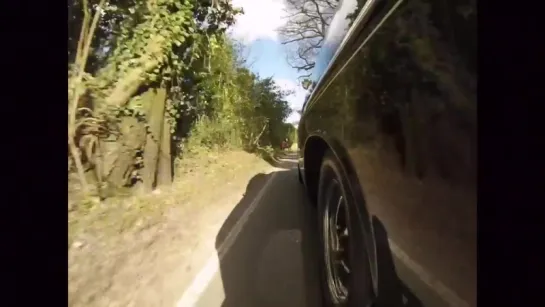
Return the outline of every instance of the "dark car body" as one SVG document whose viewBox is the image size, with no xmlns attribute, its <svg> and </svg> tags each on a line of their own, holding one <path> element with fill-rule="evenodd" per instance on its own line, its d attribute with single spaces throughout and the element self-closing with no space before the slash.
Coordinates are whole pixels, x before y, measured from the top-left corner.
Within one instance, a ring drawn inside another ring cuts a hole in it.
<svg viewBox="0 0 545 307">
<path fill-rule="evenodd" d="M 476 95 L 476 2 L 459 0 L 373 1 L 352 0 L 358 6 L 349 11 L 339 9 L 336 18 L 348 24 L 330 28 L 313 72 L 311 92 L 304 105 L 298 129 L 299 170 L 309 196 L 315 202 L 321 161 L 326 150 L 330 150 L 341 163 L 353 191 L 361 200 L 358 208 L 359 218 L 366 226 L 366 236 L 372 239 L 364 243 L 370 252 L 369 258 L 375 291 L 380 295 L 380 256 L 377 252 L 377 229 L 381 228 L 386 233 L 398 277 L 425 306 L 476 306 L 476 212 L 477 208 L 476 185 L 477 100 Z"/>
</svg>

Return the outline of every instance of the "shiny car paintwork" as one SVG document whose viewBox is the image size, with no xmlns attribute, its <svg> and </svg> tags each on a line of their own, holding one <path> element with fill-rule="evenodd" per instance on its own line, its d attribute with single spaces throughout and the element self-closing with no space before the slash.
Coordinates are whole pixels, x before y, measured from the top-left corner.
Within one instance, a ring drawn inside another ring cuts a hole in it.
<svg viewBox="0 0 545 307">
<path fill-rule="evenodd" d="M 476 88 L 476 2 L 471 0 L 439 1 L 424 0 L 404 1 L 341 1 L 343 6 L 354 5 L 353 9 L 338 9 L 336 26 L 332 23 L 313 72 L 310 94 L 305 102 L 298 130 L 299 168 L 310 198 L 315 201 L 321 159 L 326 149 L 330 149 L 342 164 L 346 176 L 350 178 L 351 189 L 360 200 L 359 213 L 367 235 L 374 239 L 373 218 L 381 223 L 388 235 L 394 256 L 409 269 L 398 277 L 406 281 L 408 288 L 420 288 L 411 280 L 419 280 L 447 304 L 476 306 L 476 175 L 477 109 Z M 377 267 L 376 242 L 367 242 L 376 291 Z M 419 296 L 424 291 L 413 289 Z"/>
</svg>

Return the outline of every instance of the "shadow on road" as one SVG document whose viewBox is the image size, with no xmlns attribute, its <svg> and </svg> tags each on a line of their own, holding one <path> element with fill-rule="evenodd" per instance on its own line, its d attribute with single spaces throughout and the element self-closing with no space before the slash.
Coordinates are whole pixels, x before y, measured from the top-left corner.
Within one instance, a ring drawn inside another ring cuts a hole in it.
<svg viewBox="0 0 545 307">
<path fill-rule="evenodd" d="M 316 212 L 314 207 L 309 204 L 302 187 L 297 181 L 297 170 L 292 169 L 268 174 L 258 174 L 251 179 L 243 198 L 231 213 L 216 237 L 216 248 L 220 262 L 220 272 L 224 298 L 222 307 L 244 307 L 248 306 L 275 307 L 305 306 L 316 307 L 322 306 L 319 281 L 319 270 L 316 259 L 318 249 L 316 231 Z M 373 218 L 374 228 L 377 239 L 377 256 L 379 260 L 379 297 L 376 306 L 406 306 L 417 307 L 423 305 L 398 278 L 388 241 L 388 236 L 381 222 Z"/>
<path fill-rule="evenodd" d="M 299 307 L 306 306 L 313 307 L 320 306 L 320 295 L 315 260 L 316 238 L 313 231 L 316 218 L 312 207 L 307 202 L 297 178 L 297 170 L 291 170 L 256 175 L 249 183 L 244 197 L 231 214 L 219 232 L 216 239 L 216 247 L 220 261 L 220 270 L 225 298 L 222 307 L 266 306 Z M 257 198 L 259 203 L 248 217 L 244 212 L 250 212 L 255 206 L 251 203 Z M 231 233 L 238 233 L 235 241 Z M 239 227 L 242 221 L 247 221 L 243 227 Z M 258 193 L 265 193 L 259 198 Z"/>
<path fill-rule="evenodd" d="M 272 166 L 277 168 L 288 169 L 292 169 L 297 168 L 297 163 L 298 153 L 295 151 L 278 151 L 273 156 L 265 155 L 263 159 Z"/>
</svg>

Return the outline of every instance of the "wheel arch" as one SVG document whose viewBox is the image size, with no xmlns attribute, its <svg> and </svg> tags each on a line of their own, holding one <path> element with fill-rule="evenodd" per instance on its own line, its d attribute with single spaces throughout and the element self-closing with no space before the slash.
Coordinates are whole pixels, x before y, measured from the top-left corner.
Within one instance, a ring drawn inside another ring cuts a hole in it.
<svg viewBox="0 0 545 307">
<path fill-rule="evenodd" d="M 343 174 L 349 182 L 352 195 L 359 194 L 363 196 L 361 191 L 355 191 L 359 189 L 359 181 L 353 165 L 349 157 L 348 152 L 342 144 L 334 138 L 328 136 L 324 133 L 317 132 L 310 135 L 307 138 L 305 142 L 303 155 L 304 159 L 303 163 L 307 189 L 308 189 L 312 195 L 317 195 L 319 172 L 322 161 L 327 150 L 331 151 L 335 157 L 340 163 Z"/>
<path fill-rule="evenodd" d="M 303 157 L 305 184 L 310 198 L 313 204 L 317 203 L 319 175 L 322 161 L 327 151 L 329 149 L 339 163 L 343 175 L 348 182 L 350 191 L 356 203 L 356 207 L 361 224 L 364 228 L 366 242 L 371 270 L 374 290 L 376 294 L 378 290 L 378 266 L 376 256 L 376 250 L 374 233 L 372 229 L 372 223 L 363 192 L 356 171 L 345 146 L 340 142 L 334 138 L 328 136 L 324 133 L 312 133 L 305 141 Z"/>
</svg>

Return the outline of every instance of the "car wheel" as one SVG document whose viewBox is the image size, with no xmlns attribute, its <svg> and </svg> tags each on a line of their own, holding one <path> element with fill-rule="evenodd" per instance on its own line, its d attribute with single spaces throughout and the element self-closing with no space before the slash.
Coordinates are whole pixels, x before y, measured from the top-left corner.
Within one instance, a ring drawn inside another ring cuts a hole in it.
<svg viewBox="0 0 545 307">
<path fill-rule="evenodd" d="M 323 296 L 324 306 L 370 306 L 374 297 L 367 253 L 365 252 L 362 228 L 356 217 L 355 203 L 348 187 L 348 182 L 342 175 L 340 165 L 332 154 L 328 152 L 323 159 L 320 171 L 318 194 L 318 209 L 319 241 L 319 258 L 321 270 L 320 276 Z"/>
<path fill-rule="evenodd" d="M 299 165 L 297 168 L 298 170 L 298 179 L 300 184 L 304 184 L 303 183 L 302 177 Z"/>
</svg>

